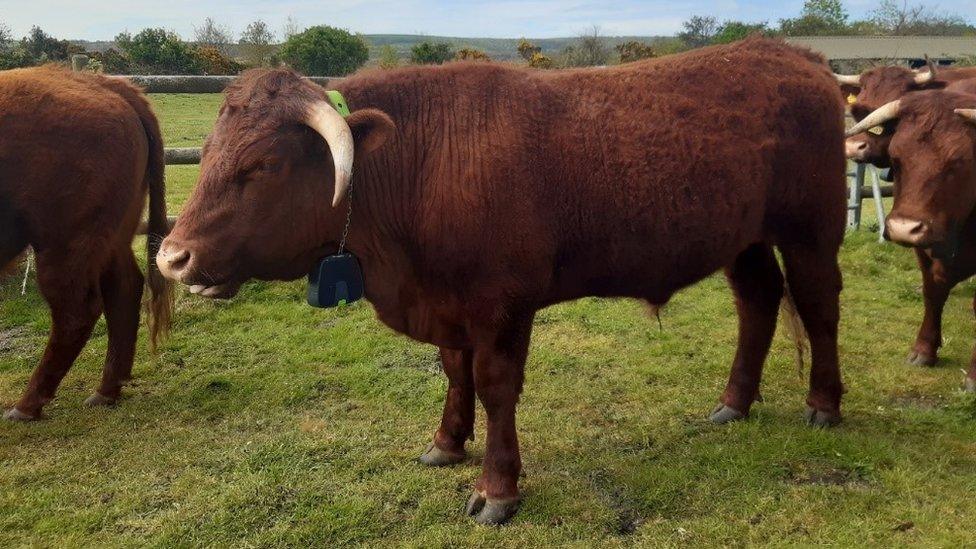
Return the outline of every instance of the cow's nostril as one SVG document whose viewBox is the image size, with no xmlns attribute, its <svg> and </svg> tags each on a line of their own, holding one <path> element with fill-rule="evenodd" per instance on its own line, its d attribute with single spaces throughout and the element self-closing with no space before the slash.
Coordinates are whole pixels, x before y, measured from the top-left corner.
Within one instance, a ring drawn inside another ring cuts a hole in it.
<svg viewBox="0 0 976 549">
<path fill-rule="evenodd" d="M 181 274 L 186 268 L 190 262 L 191 256 L 189 250 L 183 249 L 175 251 L 169 251 L 164 247 L 158 254 L 156 260 L 157 265 L 161 273 L 168 278 L 175 280 L 179 280 Z"/>
<path fill-rule="evenodd" d="M 867 142 L 861 142 L 857 145 L 857 149 L 858 151 L 862 151 L 866 149 L 867 147 Z"/>
<path fill-rule="evenodd" d="M 172 255 L 169 259 L 169 263 L 172 269 L 179 271 L 186 267 L 189 262 L 190 256 L 190 252 L 187 250 L 180 250 Z"/>
<path fill-rule="evenodd" d="M 922 222 L 918 222 L 909 229 L 909 235 L 918 235 L 924 233 L 924 225 Z"/>
</svg>

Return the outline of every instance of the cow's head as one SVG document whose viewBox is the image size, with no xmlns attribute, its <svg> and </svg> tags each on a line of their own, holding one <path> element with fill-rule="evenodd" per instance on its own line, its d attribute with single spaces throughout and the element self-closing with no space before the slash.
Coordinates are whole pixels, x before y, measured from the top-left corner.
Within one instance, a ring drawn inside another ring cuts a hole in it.
<svg viewBox="0 0 976 549">
<path fill-rule="evenodd" d="M 338 114 L 321 88 L 288 70 L 255 70 L 246 72 L 229 87 L 213 131 L 205 143 L 197 185 L 170 235 L 164 240 L 156 260 L 164 276 L 191 286 L 191 291 L 209 297 L 232 297 L 243 282 L 251 278 L 287 280 L 302 277 L 317 260 L 336 248 L 346 216 L 344 205 L 355 161 L 379 148 L 395 131 L 389 116 L 375 109 L 358 110 L 345 118 Z"/>
<path fill-rule="evenodd" d="M 936 255 L 952 256 L 959 233 L 976 208 L 976 95 L 940 90 L 914 93 L 886 104 L 870 114 L 849 130 L 848 135 L 854 135 L 874 127 L 897 120 L 899 125 L 891 138 L 888 150 L 895 180 L 895 196 L 894 205 L 885 223 L 885 236 L 891 240 L 905 245 L 932 249 Z"/>
<path fill-rule="evenodd" d="M 844 94 L 854 96 L 854 100 L 850 107 L 852 117 L 858 122 L 883 105 L 914 91 L 945 88 L 946 82 L 939 79 L 935 64 L 929 61 L 928 70 L 914 71 L 902 66 L 885 66 L 872 68 L 858 75 L 835 75 Z M 897 121 L 891 121 L 875 128 L 873 133 L 867 132 L 849 138 L 846 145 L 847 157 L 854 161 L 873 164 L 880 167 L 889 167 L 888 148 Z"/>
</svg>

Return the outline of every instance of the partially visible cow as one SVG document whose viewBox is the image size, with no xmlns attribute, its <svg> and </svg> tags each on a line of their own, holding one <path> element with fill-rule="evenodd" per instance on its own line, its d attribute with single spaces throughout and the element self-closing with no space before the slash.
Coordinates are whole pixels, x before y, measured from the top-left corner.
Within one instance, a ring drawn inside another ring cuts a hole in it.
<svg viewBox="0 0 976 549">
<path fill-rule="evenodd" d="M 976 67 L 938 68 L 934 63 L 930 62 L 927 70 L 915 71 L 903 66 L 884 66 L 872 68 L 858 75 L 835 75 L 845 95 L 853 95 L 857 97 L 850 107 L 851 115 L 857 122 L 884 104 L 897 99 L 910 92 L 932 89 L 943 89 L 955 82 L 976 77 Z M 846 154 L 848 158 L 859 162 L 870 163 L 882 168 L 888 167 L 887 146 L 894 129 L 895 121 L 878 127 L 875 133 L 866 132 L 848 139 L 846 143 Z"/>
<path fill-rule="evenodd" d="M 811 423 L 824 426 L 839 422 L 842 387 L 836 351 L 841 279 L 836 258 L 844 233 L 845 191 L 842 96 L 823 58 L 777 41 L 753 40 L 599 70 L 537 71 L 498 64 L 466 63 L 365 72 L 343 80 L 338 87 L 354 110 L 346 119 L 338 115 L 321 89 L 284 69 L 245 72 L 228 90 L 212 135 L 205 145 L 198 185 L 156 259 L 163 273 L 207 297 L 231 297 L 246 279 L 296 279 L 337 248 L 351 207 L 348 247 L 362 263 L 367 297 L 383 322 L 415 339 L 439 346 L 449 386 L 441 423 L 420 461 L 443 466 L 465 459 L 465 442 L 472 433 L 476 394 L 487 412 L 487 442 L 482 472 L 466 509 L 480 523 L 500 523 L 516 512 L 521 464 L 514 418 L 535 314 L 540 308 L 585 296 L 631 297 L 662 304 L 675 292 L 723 267 L 735 294 L 740 330 L 731 376 L 711 419 L 719 423 L 744 417 L 758 394 L 763 364 L 773 336 L 785 282 L 772 247 L 781 249 L 791 292 L 811 340 L 813 362 L 806 416 Z"/>
<path fill-rule="evenodd" d="M 976 273 L 976 94 L 961 91 L 940 90 L 910 93 L 879 108 L 849 130 L 848 135 L 855 135 L 874 127 L 897 122 L 897 130 L 892 134 L 888 150 L 896 184 L 894 204 L 885 224 L 885 236 L 891 240 L 916 249 L 923 275 L 923 291 L 925 302 L 925 316 L 909 360 L 917 364 L 934 364 L 941 344 L 941 313 L 950 290 L 958 283 Z M 967 390 L 976 392 L 976 350 L 964 384 Z"/>
<path fill-rule="evenodd" d="M 51 309 L 52 327 L 47 347 L 21 399 L 3 417 L 20 420 L 40 418 L 42 407 L 54 397 L 57 388 L 88 339 L 97 319 L 104 311 L 110 344 L 99 389 L 86 401 L 94 406 L 114 403 L 131 372 L 139 322 L 144 279 L 132 250 L 132 241 L 149 193 L 148 283 L 152 296 L 147 306 L 152 344 L 168 328 L 171 288 L 155 267 L 155 256 L 166 229 L 163 151 L 158 124 L 142 91 L 121 79 L 75 73 L 55 67 L 0 71 L 0 265 L 6 265 L 30 245 L 36 256 L 38 286 Z"/>
</svg>

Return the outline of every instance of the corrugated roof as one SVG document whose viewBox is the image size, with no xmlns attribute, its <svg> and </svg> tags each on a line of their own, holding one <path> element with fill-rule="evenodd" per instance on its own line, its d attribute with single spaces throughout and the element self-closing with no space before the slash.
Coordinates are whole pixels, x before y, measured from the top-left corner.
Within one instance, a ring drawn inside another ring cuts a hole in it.
<svg viewBox="0 0 976 549">
<path fill-rule="evenodd" d="M 934 59 L 957 59 L 962 57 L 976 55 L 976 36 L 962 37 L 920 36 L 842 36 L 830 37 L 813 36 L 809 37 L 786 37 L 787 42 L 808 47 L 825 55 L 828 59 L 835 60 L 880 59 L 922 59 L 926 55 Z"/>
</svg>

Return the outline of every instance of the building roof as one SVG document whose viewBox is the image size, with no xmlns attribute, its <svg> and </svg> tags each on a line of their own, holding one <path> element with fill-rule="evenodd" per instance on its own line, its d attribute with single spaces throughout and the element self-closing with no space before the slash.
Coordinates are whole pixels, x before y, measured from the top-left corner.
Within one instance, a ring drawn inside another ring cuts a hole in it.
<svg viewBox="0 0 976 549">
<path fill-rule="evenodd" d="M 935 60 L 959 59 L 963 57 L 976 55 L 976 36 L 958 37 L 930 36 L 812 36 L 808 37 L 787 37 L 787 42 L 808 47 L 823 54 L 830 60 L 893 59 L 923 59 L 926 55 Z"/>
</svg>

